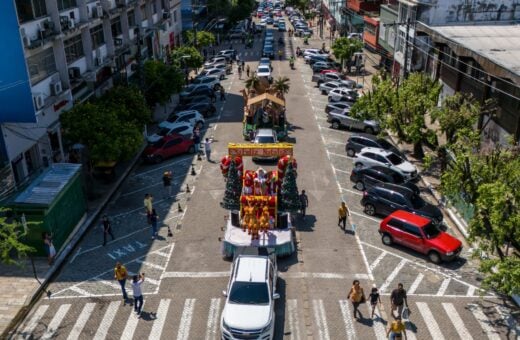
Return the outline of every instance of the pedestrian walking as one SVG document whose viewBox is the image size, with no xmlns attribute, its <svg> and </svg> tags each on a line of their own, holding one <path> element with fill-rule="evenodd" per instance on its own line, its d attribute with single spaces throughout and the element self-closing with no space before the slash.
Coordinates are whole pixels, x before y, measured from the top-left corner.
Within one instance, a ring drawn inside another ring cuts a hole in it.
<svg viewBox="0 0 520 340">
<path fill-rule="evenodd" d="M 300 204 L 300 209 L 302 217 L 303 218 L 305 218 L 306 214 L 306 209 L 308 206 L 308 198 L 306 194 L 305 190 L 302 190 L 300 196 L 299 194 Z"/>
<path fill-rule="evenodd" d="M 342 202 L 338 210 L 338 227 L 339 225 L 341 229 L 344 230 L 346 229 L 346 221 L 349 216 L 350 216 L 350 212 L 345 202 Z"/>
<path fill-rule="evenodd" d="M 152 211 L 153 207 L 153 197 L 151 194 L 147 193 L 144 197 L 144 202 L 143 200 L 145 211 L 147 216 L 147 220 L 149 224 L 151 223 L 150 219 L 150 215 Z"/>
<path fill-rule="evenodd" d="M 212 140 L 211 140 L 208 138 L 206 138 L 204 143 L 204 147 L 207 161 L 210 162 L 211 162 L 210 156 L 211 154 L 211 148 Z"/>
<path fill-rule="evenodd" d="M 246 74 L 249 79 L 250 70 L 250 66 L 248 64 L 246 67 Z"/>
<path fill-rule="evenodd" d="M 380 297 L 380 295 L 378 291 L 378 288 L 374 286 L 371 290 L 371 292 L 369 295 L 370 302 L 372 310 L 371 314 L 371 318 L 375 317 L 374 316 L 375 309 L 377 306 L 378 301 L 381 308 L 382 303 Z"/>
<path fill-rule="evenodd" d="M 245 68 L 245 62 L 246 61 L 242 60 L 241 59 L 240 63 L 243 71 Z"/>
<path fill-rule="evenodd" d="M 113 241 L 115 238 L 112 232 L 111 223 L 107 215 L 105 215 L 102 217 L 103 237 L 103 246 L 107 245 L 106 244 L 107 236 L 110 235 Z"/>
<path fill-rule="evenodd" d="M 142 308 L 144 301 L 142 293 L 141 286 L 144 281 L 145 275 L 146 274 L 142 273 L 141 274 L 133 276 L 132 285 L 133 294 L 134 300 L 134 310 L 138 316 L 139 317 L 142 310 Z"/>
<path fill-rule="evenodd" d="M 390 298 L 391 304 L 391 311 L 392 315 L 394 318 L 399 317 L 401 317 L 403 312 L 404 307 L 405 305 L 408 310 L 409 314 L 409 310 L 407 300 L 406 290 L 404 290 L 403 285 L 402 283 L 398 283 L 398 287 L 392 291 Z M 398 313 L 396 317 L 394 314 L 396 308 Z"/>
<path fill-rule="evenodd" d="M 240 66 L 238 66 L 238 71 L 239 79 L 243 78 L 242 77 L 242 67 Z"/>
<path fill-rule="evenodd" d="M 121 287 L 124 303 L 128 300 L 128 296 L 126 291 L 126 287 L 125 287 L 128 274 L 126 267 L 119 262 L 117 262 L 114 271 L 114 279 L 118 281 Z"/>
<path fill-rule="evenodd" d="M 395 320 L 390 323 L 389 327 L 386 333 L 386 335 L 389 339 L 390 340 L 401 340 L 404 334 L 404 340 L 407 340 L 406 328 L 403 322 L 402 321 L 401 317 L 398 316 Z"/>
<path fill-rule="evenodd" d="M 238 53 L 235 58 L 237 65 L 239 65 L 240 61 L 240 57 Z"/>
<path fill-rule="evenodd" d="M 220 88 L 220 99 L 221 101 L 225 101 L 226 100 L 226 96 L 224 87 L 222 85 Z"/>
<path fill-rule="evenodd" d="M 347 298 L 351 300 L 353 308 L 353 314 L 354 318 L 358 318 L 357 317 L 358 312 L 361 318 L 362 318 L 362 314 L 361 313 L 358 309 L 360 304 L 364 303 L 367 301 L 366 300 L 363 289 L 360 285 L 360 284 L 359 280 L 354 280 L 352 286 L 350 290 Z"/>
<path fill-rule="evenodd" d="M 151 212 L 150 218 L 152 230 L 152 240 L 153 238 L 154 240 L 158 233 L 157 227 L 158 223 L 158 219 L 159 217 L 155 209 L 152 209 L 152 214 Z"/>
<path fill-rule="evenodd" d="M 192 137 L 193 139 L 195 150 L 195 152 L 198 156 L 200 153 L 200 145 L 201 141 L 200 136 L 200 132 L 196 131 L 195 132 Z"/>
<path fill-rule="evenodd" d="M 165 171 L 163 174 L 162 178 L 164 190 L 164 198 L 171 198 L 172 196 L 172 172 L 170 171 Z"/>
<path fill-rule="evenodd" d="M 47 254 L 48 260 L 48 264 L 51 265 L 53 264 L 55 256 L 56 256 L 56 251 L 52 241 L 52 235 L 47 232 L 43 232 L 42 234 L 42 238 L 44 245 L 45 250 Z"/>
</svg>

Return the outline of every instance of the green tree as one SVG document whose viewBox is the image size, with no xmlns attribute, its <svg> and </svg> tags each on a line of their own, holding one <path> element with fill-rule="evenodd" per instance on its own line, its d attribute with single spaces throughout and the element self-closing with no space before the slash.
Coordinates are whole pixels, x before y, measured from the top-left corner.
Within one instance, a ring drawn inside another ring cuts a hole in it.
<svg viewBox="0 0 520 340">
<path fill-rule="evenodd" d="M 186 39 L 198 49 L 209 46 L 215 44 L 216 40 L 215 36 L 211 32 L 205 31 L 197 31 L 196 38 L 197 36 L 196 42 L 196 46 L 195 45 L 195 35 L 193 30 L 189 30 L 185 32 L 186 38 Z"/>
<path fill-rule="evenodd" d="M 184 69 L 184 67 L 193 68 L 198 68 L 202 66 L 204 61 L 203 57 L 197 49 L 191 46 L 183 46 L 175 49 L 171 52 L 170 60 L 172 60 L 172 64 L 179 69 Z"/>
<path fill-rule="evenodd" d="M 284 77 L 279 77 L 273 82 L 272 86 L 273 90 L 282 98 L 284 98 L 284 95 L 288 93 L 290 88 L 289 79 L 290 78 Z"/>
<path fill-rule="evenodd" d="M 35 249 L 26 245 L 22 242 L 26 234 L 23 227 L 11 217 L 7 217 L 11 214 L 8 208 L 0 207 L 0 262 L 4 264 L 13 265 L 11 264 L 19 265 L 21 264 L 20 260 L 24 259 L 31 253 L 35 251 Z"/>
<path fill-rule="evenodd" d="M 454 157 L 449 166 L 441 177 L 441 191 L 448 197 L 462 197 L 465 202 L 473 206 L 475 212 L 468 224 L 469 241 L 477 245 L 478 249 L 477 255 L 482 258 L 480 269 L 485 276 L 483 283 L 485 287 L 494 289 L 507 295 L 520 294 L 520 209 L 520 154 L 518 146 L 497 146 L 485 148 L 480 148 L 480 134 L 472 129 L 462 129 L 456 133 L 455 142 L 451 146 Z"/>
<path fill-rule="evenodd" d="M 346 37 L 341 37 L 336 39 L 331 47 L 334 55 L 336 58 L 340 59 L 341 66 L 344 67 L 345 60 L 347 62 L 347 66 L 351 64 L 352 58 L 356 52 L 362 51 L 363 47 L 363 42 L 358 39 L 350 39 Z M 349 69 L 350 72 L 350 66 Z"/>
<path fill-rule="evenodd" d="M 229 167 L 227 175 L 226 189 L 224 194 L 223 201 L 220 203 L 222 208 L 229 210 L 240 210 L 240 198 L 242 190 L 242 182 L 239 175 L 234 161 L 231 161 Z"/>
<path fill-rule="evenodd" d="M 383 74 L 373 76 L 372 81 L 372 89 L 358 99 L 351 109 L 351 114 L 359 118 L 368 119 L 374 119 L 380 122 L 384 128 L 388 128 L 385 124 L 387 116 L 391 113 L 396 97 L 396 90 L 390 78 Z"/>
<path fill-rule="evenodd" d="M 130 122 L 138 126 L 142 126 L 150 122 L 151 116 L 151 112 L 141 91 L 136 86 L 118 86 L 111 89 L 102 96 L 100 100 L 103 106 L 109 106 L 115 109 L 122 107 L 127 109 L 119 111 L 119 120 Z"/>
<path fill-rule="evenodd" d="M 287 166 L 282 182 L 279 198 L 278 205 L 278 210 L 285 212 L 296 213 L 299 211 L 301 204 L 300 205 L 299 193 L 296 180 L 296 175 L 291 162 Z"/>
<path fill-rule="evenodd" d="M 169 100 L 172 94 L 180 92 L 184 83 L 184 77 L 180 69 L 174 66 L 165 64 L 164 62 L 156 60 L 151 60 L 144 63 L 145 93 L 146 101 L 150 107 L 154 106 L 157 103 L 163 104 Z"/>
<path fill-rule="evenodd" d="M 244 19 L 248 18 L 253 10 L 255 4 L 255 0 L 231 0 L 231 6 L 230 10 L 228 14 L 228 18 L 229 22 L 234 23 Z"/>
<path fill-rule="evenodd" d="M 208 15 L 211 17 L 227 17 L 229 13 L 231 6 L 230 1 L 226 0 L 209 0 L 207 1 L 207 5 Z"/>
<path fill-rule="evenodd" d="M 307 10 L 310 8 L 310 0 L 287 0 L 286 2 L 286 6 L 289 7 L 297 8 L 298 9 L 305 15 Z"/>
</svg>

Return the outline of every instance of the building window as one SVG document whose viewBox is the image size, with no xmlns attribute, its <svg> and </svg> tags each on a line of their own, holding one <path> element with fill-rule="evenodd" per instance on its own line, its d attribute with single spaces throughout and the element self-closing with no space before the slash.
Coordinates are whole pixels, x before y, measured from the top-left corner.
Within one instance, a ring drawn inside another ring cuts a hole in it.
<svg viewBox="0 0 520 340">
<path fill-rule="evenodd" d="M 173 18 L 175 24 L 177 21 L 177 10 L 174 10 L 173 13 Z"/>
<path fill-rule="evenodd" d="M 103 27 L 101 24 L 91 29 L 90 31 L 92 42 L 92 48 L 94 49 L 105 43 L 104 33 L 103 31 Z"/>
<path fill-rule="evenodd" d="M 128 26 L 131 28 L 135 26 L 135 14 L 134 10 L 130 10 L 127 15 L 128 17 Z"/>
<path fill-rule="evenodd" d="M 83 44 L 82 43 L 81 35 L 76 35 L 76 36 L 69 39 L 64 42 L 66 57 L 67 63 L 71 63 L 76 60 L 84 56 Z"/>
<path fill-rule="evenodd" d="M 20 23 L 30 21 L 42 17 L 47 16 L 47 11 L 45 3 L 45 0 L 16 0 L 16 4 L 18 16 Z"/>
<path fill-rule="evenodd" d="M 364 31 L 374 36 L 376 35 L 376 26 L 373 25 L 365 22 Z"/>
<path fill-rule="evenodd" d="M 152 5 L 152 13 L 155 14 L 157 13 L 157 7 L 155 2 L 153 2 Z"/>
<path fill-rule="evenodd" d="M 146 14 L 145 5 L 143 5 L 140 7 L 141 15 L 141 20 L 143 20 L 143 21 L 147 19 Z"/>
<path fill-rule="evenodd" d="M 77 7 L 76 0 L 58 0 L 58 8 L 60 11 L 74 7 Z"/>
<path fill-rule="evenodd" d="M 119 17 L 117 17 L 112 20 L 111 19 L 111 24 L 112 38 L 114 38 L 122 34 L 122 28 L 120 19 L 122 19 Z"/>
<path fill-rule="evenodd" d="M 56 65 L 53 51 L 52 47 L 48 49 L 28 58 L 27 57 L 27 61 L 29 72 L 31 79 L 31 83 L 34 84 L 38 82 L 52 74 L 56 72 Z"/>
</svg>

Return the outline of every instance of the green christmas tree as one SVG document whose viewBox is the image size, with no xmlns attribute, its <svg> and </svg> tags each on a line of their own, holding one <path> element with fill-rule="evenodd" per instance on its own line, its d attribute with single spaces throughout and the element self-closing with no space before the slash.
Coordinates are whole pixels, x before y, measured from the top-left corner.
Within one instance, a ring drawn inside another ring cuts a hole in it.
<svg viewBox="0 0 520 340">
<path fill-rule="evenodd" d="M 227 176 L 226 188 L 223 199 L 221 203 L 221 207 L 228 210 L 239 210 L 240 206 L 240 199 L 242 188 L 242 182 L 237 170 L 236 166 L 234 161 L 231 161 L 228 171 Z"/>
<path fill-rule="evenodd" d="M 296 176 L 295 172 L 291 163 L 289 163 L 286 169 L 284 177 L 282 183 L 279 198 L 279 210 L 285 212 L 295 213 L 299 211 L 300 207 L 299 193 L 296 181 Z"/>
</svg>

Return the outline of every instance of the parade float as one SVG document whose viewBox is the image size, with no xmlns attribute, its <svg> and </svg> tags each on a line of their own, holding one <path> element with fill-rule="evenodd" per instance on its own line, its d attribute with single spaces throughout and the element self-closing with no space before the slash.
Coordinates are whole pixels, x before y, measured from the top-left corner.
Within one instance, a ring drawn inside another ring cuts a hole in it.
<svg viewBox="0 0 520 340">
<path fill-rule="evenodd" d="M 225 257 L 232 257 L 238 248 L 247 247 L 266 247 L 274 249 L 276 256 L 288 256 L 295 251 L 293 227 L 291 220 L 291 214 L 297 213 L 299 206 L 298 189 L 296 183 L 296 175 L 297 163 L 293 156 L 293 145 L 288 143 L 268 144 L 237 144 L 229 143 L 229 154 L 223 157 L 220 164 L 222 173 L 226 179 L 226 189 L 221 206 L 230 212 L 225 219 L 224 236 L 222 240 L 222 252 Z M 243 157 L 263 156 L 270 155 L 279 157 L 277 170 L 267 171 L 260 167 L 256 170 L 244 169 L 243 162 Z"/>
</svg>

